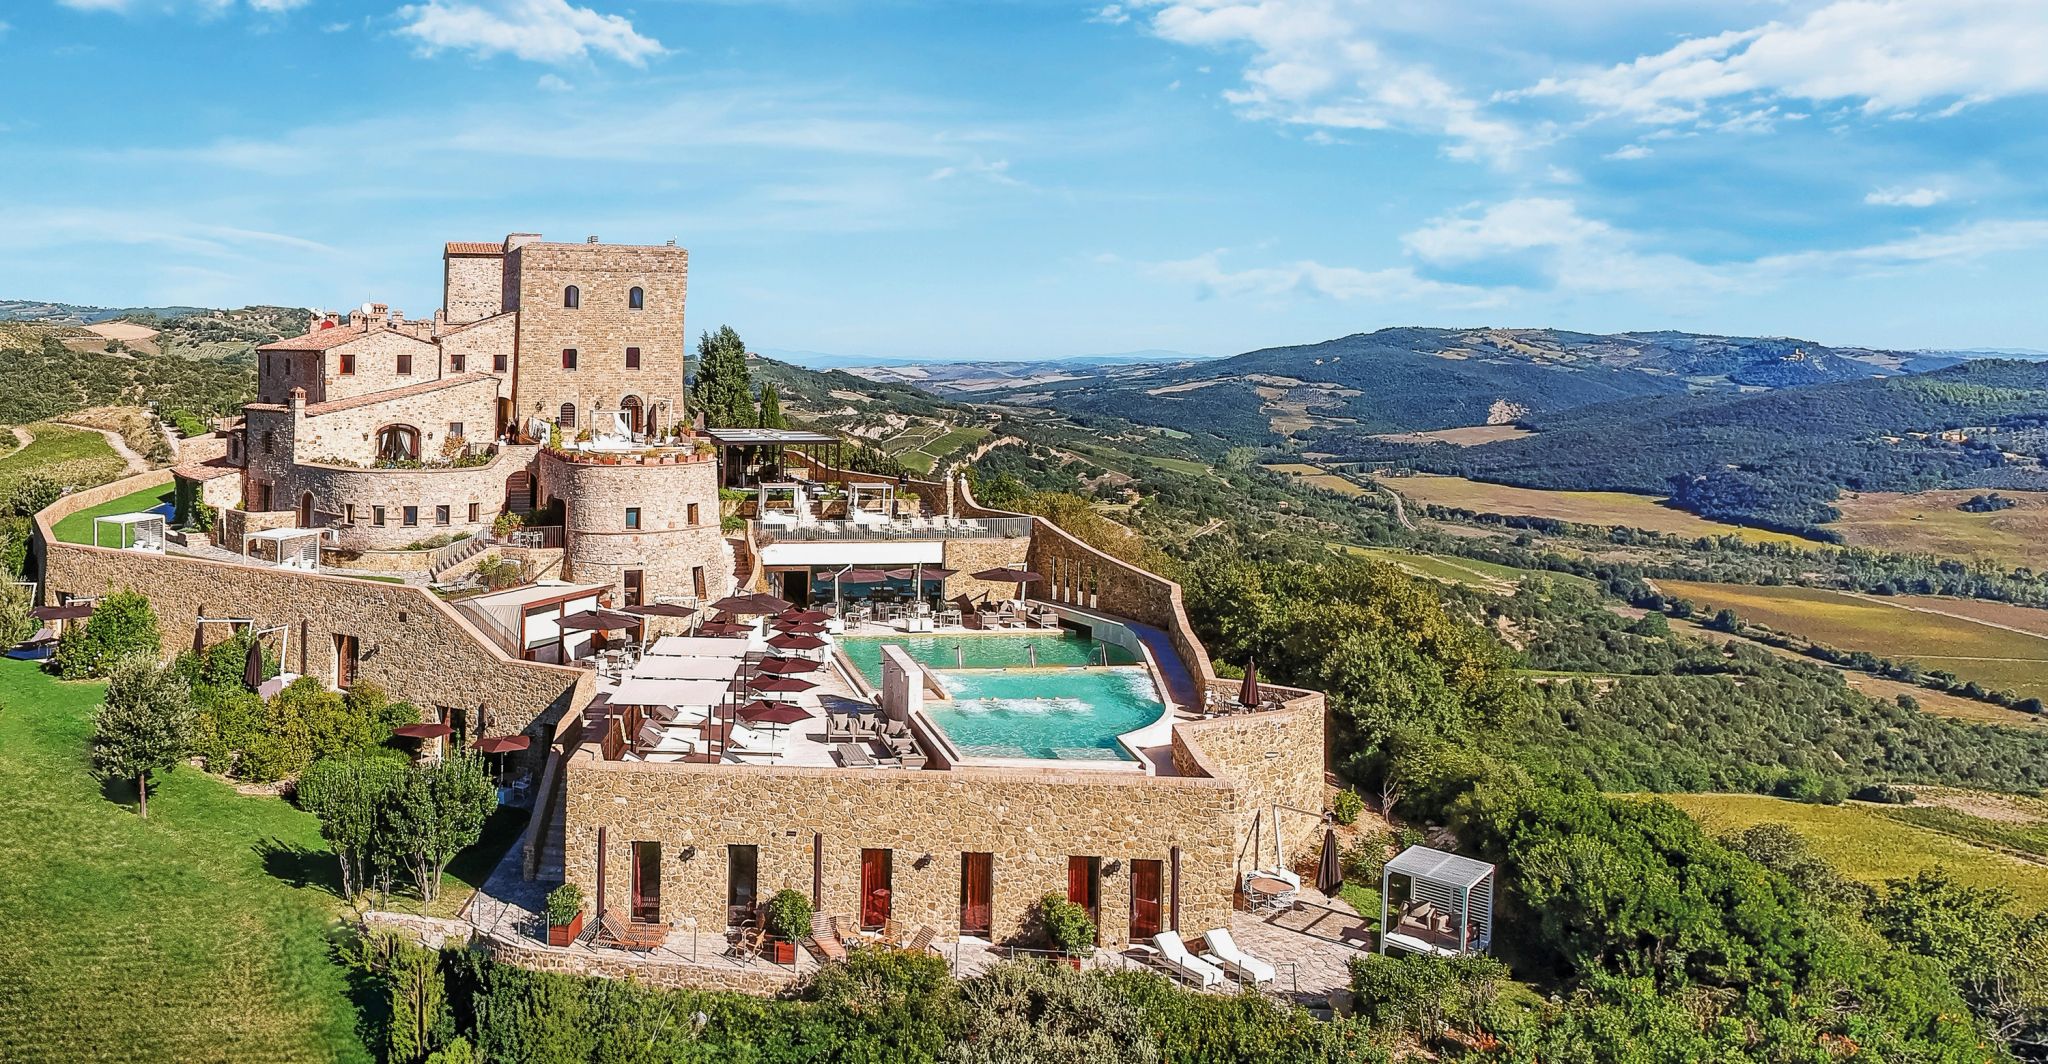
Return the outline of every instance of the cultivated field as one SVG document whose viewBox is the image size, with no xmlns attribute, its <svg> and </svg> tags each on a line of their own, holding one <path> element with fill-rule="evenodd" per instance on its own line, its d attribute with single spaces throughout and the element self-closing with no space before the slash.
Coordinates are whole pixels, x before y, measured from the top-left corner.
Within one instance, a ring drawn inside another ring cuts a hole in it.
<svg viewBox="0 0 2048 1064">
<path fill-rule="evenodd" d="M 1773 587 L 1658 580 L 1660 590 L 1714 610 L 1731 608 L 1739 618 L 1791 633 L 1843 650 L 1862 650 L 1891 659 L 1916 661 L 1927 667 L 1947 670 L 1995 689 L 2009 688 L 2022 694 L 2048 696 L 2048 638 L 1912 608 L 1880 598 L 1858 596 L 1825 590 L 1779 586 Z"/>
<path fill-rule="evenodd" d="M 1590 586 L 1592 582 L 1574 575 L 1528 570 L 1462 557 L 1413 553 L 1392 548 L 1351 545 L 1339 545 L 1345 552 L 1393 564 L 1415 575 L 1484 590 L 1509 593 L 1524 579 L 1535 577 L 1571 584 Z"/>
<path fill-rule="evenodd" d="M 1437 505 L 1483 513 L 1546 518 L 1596 526 L 1620 526 L 1691 537 L 1711 537 L 1732 534 L 1753 542 L 1773 542 L 1810 545 L 1812 541 L 1785 533 L 1741 527 L 1708 520 L 1663 504 L 1654 497 L 1615 492 L 1549 491 L 1478 482 L 1459 477 L 1418 475 L 1380 478 L 1380 483 L 1401 493 L 1412 503 Z"/>
<path fill-rule="evenodd" d="M 44 473 L 62 485 L 74 487 L 94 486 L 119 478 L 126 465 L 99 433 L 79 428 L 48 423 L 35 423 L 24 428 L 34 438 L 31 443 L 0 457 L 0 493 L 21 476 L 34 472 Z"/>
<path fill-rule="evenodd" d="M 1391 442 L 1422 444 L 1439 442 L 1461 447 L 1475 446 L 1533 435 L 1529 430 L 1513 425 L 1485 425 L 1452 428 L 1439 430 L 1375 435 L 1371 438 Z"/>
<path fill-rule="evenodd" d="M 1972 490 L 1941 490 L 1916 493 L 1875 493 L 1845 494 L 1836 504 L 1844 516 L 1828 527 L 1840 531 L 1850 545 L 1910 552 L 1924 552 L 1965 559 L 1986 558 L 2006 567 L 2048 568 L 2048 492 L 2000 491 L 2018 505 L 1992 513 L 1964 512 L 1956 507 L 1980 492 Z"/>
<path fill-rule="evenodd" d="M 1953 833 L 1906 822 L 1902 817 L 1920 817 L 1909 808 L 1898 811 L 1901 816 L 1887 815 L 1895 808 L 1854 803 L 1832 806 L 1803 804 L 1762 796 L 1742 794 L 1667 794 L 1657 796 L 1682 808 L 1717 834 L 1764 822 L 1783 822 L 1806 839 L 1816 853 L 1845 876 L 1880 887 L 1886 879 L 1908 877 L 1923 869 L 1940 868 L 1965 885 L 2006 889 L 2015 894 L 2015 907 L 2024 913 L 2048 909 L 2048 866 L 2027 861 L 1963 835 L 1992 835 L 1990 831 Z M 1944 827 L 1968 823 L 1976 818 L 1947 818 Z"/>
<path fill-rule="evenodd" d="M 1327 471 L 1320 467 L 1301 463 L 1277 463 L 1261 467 L 1270 471 L 1294 477 L 1303 484 L 1350 497 L 1362 496 L 1370 490 L 1344 476 Z"/>
</svg>

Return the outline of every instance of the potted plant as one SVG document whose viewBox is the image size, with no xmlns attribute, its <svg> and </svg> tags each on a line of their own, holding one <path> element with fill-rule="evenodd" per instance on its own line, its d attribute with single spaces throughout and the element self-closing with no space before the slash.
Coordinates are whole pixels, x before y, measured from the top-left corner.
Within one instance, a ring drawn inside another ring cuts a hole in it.
<svg viewBox="0 0 2048 1064">
<path fill-rule="evenodd" d="M 545 915 L 548 927 L 547 938 L 550 946 L 561 947 L 571 945 L 580 934 L 584 924 L 583 896 L 579 887 L 572 883 L 565 883 L 547 895 L 545 902 Z"/>
<path fill-rule="evenodd" d="M 1044 936 L 1054 951 L 1064 954 L 1069 965 L 1078 970 L 1081 966 L 1082 958 L 1093 952 L 1097 937 L 1097 929 L 1085 908 L 1068 900 L 1058 893 L 1048 893 L 1042 897 L 1037 914 Z"/>
<path fill-rule="evenodd" d="M 793 964 L 795 960 L 795 942 L 810 934 L 813 909 L 807 897 L 794 889 L 783 889 L 773 896 L 767 906 L 767 925 L 772 938 L 773 960 L 779 964 Z"/>
</svg>

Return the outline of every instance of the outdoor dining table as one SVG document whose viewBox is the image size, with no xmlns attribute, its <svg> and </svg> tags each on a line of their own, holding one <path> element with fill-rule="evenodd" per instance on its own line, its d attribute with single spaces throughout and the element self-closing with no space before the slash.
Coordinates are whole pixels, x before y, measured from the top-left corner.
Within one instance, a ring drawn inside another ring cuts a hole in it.
<svg viewBox="0 0 2048 1064">
<path fill-rule="evenodd" d="M 1294 885 L 1284 880 L 1266 876 L 1252 876 L 1246 880 L 1245 885 L 1249 906 L 1254 910 L 1276 906 L 1282 897 L 1294 891 Z"/>
</svg>

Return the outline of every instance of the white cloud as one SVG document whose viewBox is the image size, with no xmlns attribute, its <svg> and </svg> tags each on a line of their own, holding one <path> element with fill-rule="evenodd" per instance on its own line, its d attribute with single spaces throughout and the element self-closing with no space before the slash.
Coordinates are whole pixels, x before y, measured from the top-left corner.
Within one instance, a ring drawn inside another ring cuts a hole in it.
<svg viewBox="0 0 2048 1064">
<path fill-rule="evenodd" d="M 552 73 L 548 73 L 540 76 L 536 81 L 536 87 L 544 91 L 553 92 L 568 92 L 573 90 L 574 86 L 564 78 Z"/>
<path fill-rule="evenodd" d="M 1251 118 L 1337 130 L 1396 130 L 1442 136 L 1451 143 L 1446 152 L 1454 158 L 1507 162 L 1542 137 L 1491 113 L 1427 66 L 1384 48 L 1375 40 L 1370 7 L 1336 0 L 1141 0 L 1152 10 L 1148 26 L 1155 35 L 1178 44 L 1214 49 L 1250 49 L 1241 86 L 1224 97 Z"/>
<path fill-rule="evenodd" d="M 1120 4 L 1108 4 L 1098 10 L 1090 16 L 1089 21 L 1113 25 L 1120 25 L 1130 21 L 1131 14 Z"/>
<path fill-rule="evenodd" d="M 505 54 L 528 61 L 558 63 L 585 59 L 596 53 L 637 67 L 665 51 L 659 42 L 638 32 L 627 18 L 572 5 L 565 0 L 430 0 L 423 4 L 407 5 L 396 12 L 403 22 L 398 31 L 419 41 L 424 51 L 461 50 L 482 57 Z"/>
<path fill-rule="evenodd" d="M 1647 158 L 1654 154 L 1654 150 L 1646 145 L 1638 144 L 1629 144 L 1606 154 L 1604 158 L 1612 160 L 1625 161 L 1632 161 Z"/>
<path fill-rule="evenodd" d="M 1021 186 L 1025 183 L 1009 174 L 1009 162 L 1005 159 L 989 161 L 977 156 L 959 163 L 946 165 L 935 170 L 928 175 L 928 181 L 944 181 L 959 178 L 977 178 L 996 184 L 1008 186 Z"/>
<path fill-rule="evenodd" d="M 146 11 L 177 13 L 188 7 L 195 8 L 203 16 L 221 15 L 237 6 L 237 0 L 192 0 L 188 3 L 175 0 L 58 0 L 61 5 L 77 11 L 128 14 Z M 246 0 L 246 6 L 252 11 L 264 14 L 283 14 L 304 6 L 311 0 Z"/>
<path fill-rule="evenodd" d="M 1571 95 L 1601 111 L 1659 124 L 1700 119 L 1711 105 L 1733 105 L 1749 125 L 1770 121 L 1770 115 L 1744 103 L 1765 97 L 1848 103 L 1871 115 L 1906 115 L 1927 104 L 1944 103 L 1937 117 L 1978 102 L 2048 91 L 2048 66 L 2038 59 L 2048 48 L 2048 5 L 2038 0 L 1834 0 L 1795 22 L 1778 22 L 1681 42 L 1667 51 L 1580 76 L 1545 79 L 1522 95 Z"/>
<path fill-rule="evenodd" d="M 1949 198 L 1946 190 L 1924 187 L 1909 188 L 1901 187 L 1874 189 L 1863 198 L 1868 205 L 1926 208 L 1937 204 Z"/>
<path fill-rule="evenodd" d="M 1226 250 L 1219 249 L 1186 259 L 1145 265 L 1144 271 L 1156 277 L 1195 284 L 1202 297 L 1254 298 L 1315 297 L 1347 302 L 1362 301 L 1385 303 L 1431 301 L 1440 305 L 1479 306 L 1494 302 L 1494 295 L 1484 289 L 1423 279 L 1406 267 L 1367 270 L 1303 260 L 1276 266 L 1229 270 L 1222 265 Z"/>
</svg>

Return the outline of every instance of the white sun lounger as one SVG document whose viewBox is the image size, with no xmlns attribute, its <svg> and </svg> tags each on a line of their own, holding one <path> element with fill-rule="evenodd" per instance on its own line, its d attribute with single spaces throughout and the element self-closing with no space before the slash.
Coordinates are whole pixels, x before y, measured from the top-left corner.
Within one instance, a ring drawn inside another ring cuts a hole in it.
<svg viewBox="0 0 2048 1064">
<path fill-rule="evenodd" d="M 1174 971 L 1203 988 L 1220 985 L 1225 977 L 1222 970 L 1190 952 L 1177 932 L 1168 931 L 1157 935 L 1153 940 L 1162 957 Z"/>
<path fill-rule="evenodd" d="M 1208 951 L 1203 955 L 1203 959 L 1214 963 L 1242 980 L 1249 980 L 1255 985 L 1273 980 L 1276 974 L 1274 966 L 1242 951 L 1235 943 L 1229 930 L 1220 928 L 1209 931 L 1204 936 Z"/>
</svg>

